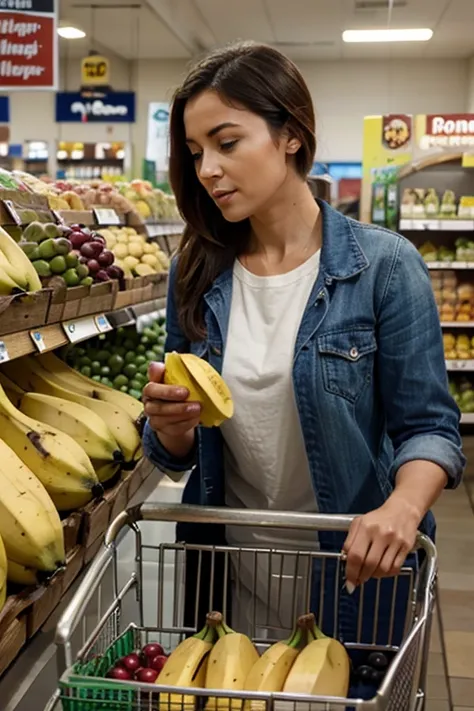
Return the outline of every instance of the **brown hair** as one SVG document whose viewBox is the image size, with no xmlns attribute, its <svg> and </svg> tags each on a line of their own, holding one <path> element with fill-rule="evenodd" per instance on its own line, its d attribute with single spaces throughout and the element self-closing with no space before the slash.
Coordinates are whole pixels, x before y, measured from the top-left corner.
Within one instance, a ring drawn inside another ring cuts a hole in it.
<svg viewBox="0 0 474 711">
<path fill-rule="evenodd" d="M 316 146 L 314 109 L 308 88 L 296 65 L 284 55 L 269 46 L 246 42 L 233 45 L 213 52 L 194 67 L 174 96 L 170 119 L 170 159 L 169 168 L 170 182 L 176 198 L 179 211 L 187 224 L 177 255 L 175 296 L 180 325 L 187 338 L 192 341 L 205 337 L 202 304 L 203 296 L 219 274 L 232 265 L 237 255 L 243 251 L 248 243 L 250 231 L 248 220 L 235 223 L 228 222 L 198 180 L 191 153 L 186 145 L 184 114 L 187 101 L 206 90 L 214 90 L 227 102 L 236 103 L 265 119 L 271 131 L 278 135 L 284 130 L 300 141 L 301 147 L 294 157 L 296 171 L 305 179 L 313 163 Z"/>
</svg>

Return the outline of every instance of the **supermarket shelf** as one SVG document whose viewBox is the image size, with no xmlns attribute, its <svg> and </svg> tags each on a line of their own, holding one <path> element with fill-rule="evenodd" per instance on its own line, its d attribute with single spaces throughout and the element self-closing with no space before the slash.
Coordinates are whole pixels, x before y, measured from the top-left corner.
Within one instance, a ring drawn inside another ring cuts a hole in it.
<svg viewBox="0 0 474 711">
<path fill-rule="evenodd" d="M 449 261 L 441 262 L 436 262 L 426 262 L 426 265 L 429 270 L 474 270 L 474 262 L 457 261 L 447 262 Z"/>
<path fill-rule="evenodd" d="M 462 220 L 458 219 L 444 220 L 416 219 L 401 219 L 399 223 L 399 231 L 426 231 L 465 232 L 474 231 L 474 220 Z"/>
<path fill-rule="evenodd" d="M 441 327 L 444 328 L 463 328 L 470 329 L 474 328 L 474 321 L 442 321 L 441 323 Z"/>
<path fill-rule="evenodd" d="M 461 424 L 474 424 L 474 413 L 465 413 L 461 415 Z"/>
<path fill-rule="evenodd" d="M 150 239 L 163 236 L 174 235 L 181 235 L 184 229 L 185 223 L 180 220 L 169 221 L 162 221 L 154 223 L 148 223 L 145 225 L 147 234 Z"/>
<path fill-rule="evenodd" d="M 447 371 L 452 372 L 464 371 L 467 372 L 474 372 L 474 360 L 469 359 L 462 359 L 458 360 L 446 360 L 446 367 Z"/>
<path fill-rule="evenodd" d="M 95 314 L 65 322 L 53 324 L 30 330 L 10 334 L 0 337 L 0 363 L 15 359 L 27 355 L 54 350 L 70 343 L 77 343 L 111 330 L 116 328 L 135 324 L 139 316 L 163 310 L 165 303 L 165 298 L 160 298 L 103 314 Z"/>
</svg>

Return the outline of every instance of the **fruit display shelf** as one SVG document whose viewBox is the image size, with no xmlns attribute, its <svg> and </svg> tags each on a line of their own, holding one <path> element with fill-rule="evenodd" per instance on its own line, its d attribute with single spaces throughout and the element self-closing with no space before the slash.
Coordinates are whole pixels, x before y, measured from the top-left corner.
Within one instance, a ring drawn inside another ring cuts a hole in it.
<svg viewBox="0 0 474 711">
<path fill-rule="evenodd" d="M 8 596 L 6 604 L 0 613 L 0 676 L 4 673 L 28 642 L 40 629 L 48 619 L 74 581 L 99 550 L 109 523 L 126 507 L 153 470 L 153 466 L 146 459 L 142 459 L 132 471 L 124 471 L 117 482 L 104 493 L 103 497 L 74 512 L 63 520 L 66 552 L 66 565 L 47 582 L 35 587 L 24 588 Z"/>
<path fill-rule="evenodd" d="M 474 220 L 470 220 L 450 219 L 446 220 L 418 219 L 401 219 L 399 223 L 399 232 L 410 231 L 466 232 L 474 231 Z"/>
<path fill-rule="evenodd" d="M 435 271 L 451 269 L 452 270 L 474 270 L 474 262 L 456 261 L 449 262 L 447 261 L 434 261 L 432 262 L 426 262 L 427 269 Z"/>
<path fill-rule="evenodd" d="M 461 424 L 470 424 L 470 425 L 474 424 L 474 413 L 463 413 L 461 416 Z"/>
<path fill-rule="evenodd" d="M 26 355 L 51 351 L 71 343 L 77 343 L 118 327 L 134 324 L 139 316 L 164 309 L 165 297 L 128 305 L 112 311 L 92 314 L 32 329 L 11 333 L 0 338 L 0 364 Z M 118 292 L 119 294 L 128 292 Z"/>
</svg>

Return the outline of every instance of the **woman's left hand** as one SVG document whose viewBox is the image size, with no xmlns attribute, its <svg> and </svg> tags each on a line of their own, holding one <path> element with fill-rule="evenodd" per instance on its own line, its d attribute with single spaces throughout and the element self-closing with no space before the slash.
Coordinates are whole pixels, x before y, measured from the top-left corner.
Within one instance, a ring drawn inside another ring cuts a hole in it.
<svg viewBox="0 0 474 711">
<path fill-rule="evenodd" d="M 404 500 L 398 500 L 392 495 L 382 507 L 355 519 L 351 526 L 343 549 L 347 557 L 346 564 L 346 582 L 353 586 L 357 586 L 367 581 L 371 578 L 390 577 L 398 574 L 409 552 L 413 549 L 420 521 L 420 515 Z"/>
</svg>

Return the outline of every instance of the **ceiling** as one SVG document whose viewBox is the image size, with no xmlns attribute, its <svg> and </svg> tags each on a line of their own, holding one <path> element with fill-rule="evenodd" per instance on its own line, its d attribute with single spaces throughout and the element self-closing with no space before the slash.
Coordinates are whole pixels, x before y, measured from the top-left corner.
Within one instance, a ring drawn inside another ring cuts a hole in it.
<svg viewBox="0 0 474 711">
<path fill-rule="evenodd" d="M 170 59 L 189 58 L 213 47 L 238 39 L 251 39 L 273 44 L 297 60 L 328 60 L 396 58 L 466 58 L 474 55 L 474 0 L 393 0 L 394 8 L 390 11 L 391 0 L 105 0 L 60 0 L 60 22 L 82 28 L 88 34 L 84 40 L 60 40 L 61 51 L 71 57 L 84 56 L 91 48 L 127 59 Z M 430 27 L 435 33 L 431 42 L 382 45 L 347 45 L 342 42 L 341 35 L 344 29 Z"/>
</svg>

